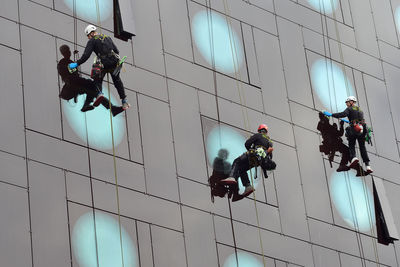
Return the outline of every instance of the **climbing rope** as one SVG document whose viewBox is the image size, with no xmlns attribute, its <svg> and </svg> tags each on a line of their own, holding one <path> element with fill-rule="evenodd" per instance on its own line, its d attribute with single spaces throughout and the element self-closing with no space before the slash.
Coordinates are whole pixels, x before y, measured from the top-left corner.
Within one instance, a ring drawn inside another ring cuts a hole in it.
<svg viewBox="0 0 400 267">
<path fill-rule="evenodd" d="M 223 1 L 224 7 L 225 17 L 228 27 L 230 45 L 235 74 L 236 84 L 239 96 L 242 113 L 243 116 L 245 129 L 248 131 L 250 130 L 249 120 L 249 116 L 247 110 L 245 108 L 246 104 L 246 100 L 244 94 L 242 95 L 243 87 L 242 87 L 240 70 L 237 62 L 238 58 L 238 49 L 236 45 L 236 41 L 233 34 L 234 34 L 232 24 L 230 17 L 230 13 L 229 6 L 226 0 Z M 265 258 L 262 239 L 261 234 L 261 230 L 258 211 L 257 206 L 256 195 L 255 190 L 253 192 L 253 198 L 256 216 L 257 225 L 260 245 L 264 267 L 266 266 Z M 254 189 L 254 180 L 252 172 L 250 169 L 251 184 Z"/>
<path fill-rule="evenodd" d="M 110 90 L 109 73 L 107 73 L 107 81 L 108 93 L 109 105 L 110 123 L 111 131 L 112 143 L 113 161 L 114 173 L 115 181 L 116 197 L 117 203 L 118 223 L 119 227 L 120 247 L 121 255 L 122 267 L 124 267 L 124 255 L 123 250 L 122 233 L 121 218 L 120 209 L 119 192 L 119 188 L 117 172 L 116 157 L 115 148 L 114 133 L 113 124 L 112 117 L 113 119 L 112 112 L 111 95 Z M 101 33 L 101 21 L 100 17 L 99 0 L 95 0 L 96 5 L 97 23 L 99 27 L 100 31 L 100 35 Z"/>
<path fill-rule="evenodd" d="M 362 178 L 363 190 L 364 197 L 367 207 L 367 211 L 372 239 L 374 250 L 375 261 L 377 266 L 379 266 L 379 257 L 377 249 L 377 245 L 376 241 L 374 237 L 375 233 L 373 225 L 372 212 L 370 209 L 370 202 L 368 196 L 368 192 L 366 184 L 366 176 Z M 333 16 L 335 28 L 335 31 L 338 43 L 339 53 L 341 64 L 342 70 L 344 77 L 347 95 L 350 95 L 349 85 L 344 64 L 344 59 L 343 52 L 337 20 L 336 15 L 336 11 L 334 8 L 333 0 L 330 0 L 331 6 L 332 11 L 333 9 Z M 348 194 L 351 200 L 350 206 L 351 206 L 353 220 L 356 226 L 356 229 L 359 233 L 359 226 L 357 218 L 356 209 L 354 202 L 353 193 L 351 186 L 349 174 L 346 171 L 345 176 Z M 364 259 L 363 265 L 366 265 L 365 261 L 365 257 L 362 246 L 361 237 L 358 237 L 359 246 L 360 254 Z M 363 174 L 361 163 L 359 172 Z M 356 151 L 356 155 L 359 157 L 358 151 Z M 320 5 L 322 1 L 320 0 Z M 332 73 L 333 71 L 331 67 Z M 333 72 L 332 76 L 333 79 Z M 325 17 L 326 20 L 326 14 Z"/>
</svg>

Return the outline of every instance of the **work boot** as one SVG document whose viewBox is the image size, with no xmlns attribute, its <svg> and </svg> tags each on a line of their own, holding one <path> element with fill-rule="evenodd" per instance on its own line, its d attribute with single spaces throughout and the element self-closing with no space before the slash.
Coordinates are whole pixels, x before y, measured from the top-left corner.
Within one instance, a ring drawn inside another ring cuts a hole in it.
<svg viewBox="0 0 400 267">
<path fill-rule="evenodd" d="M 122 106 L 123 110 L 124 110 L 128 109 L 131 105 L 128 103 L 127 98 L 123 98 L 125 99 L 122 99 Z"/>
<path fill-rule="evenodd" d="M 113 117 L 114 117 L 124 111 L 125 110 L 121 107 L 123 106 L 114 106 L 114 104 L 111 108 L 111 110 Z"/>
<path fill-rule="evenodd" d="M 242 195 L 242 199 L 243 198 L 248 196 L 255 191 L 254 187 L 250 185 L 246 186 L 245 190 Z"/>
<path fill-rule="evenodd" d="M 100 106 L 99 105 L 102 101 L 104 98 L 104 94 L 100 92 L 99 93 L 96 98 L 93 104 L 94 107 Z"/>
<path fill-rule="evenodd" d="M 339 166 L 337 170 L 335 171 L 340 172 L 351 170 L 349 169 L 351 168 L 347 166 L 343 164 L 339 165 Z"/>
<path fill-rule="evenodd" d="M 237 184 L 237 182 L 235 178 L 231 177 L 225 179 L 223 179 L 219 181 L 220 184 L 229 185 L 233 184 Z"/>
<path fill-rule="evenodd" d="M 92 105 L 88 104 L 89 105 L 85 105 L 81 108 L 81 112 L 86 112 L 94 109 L 94 107 Z"/>
<path fill-rule="evenodd" d="M 238 194 L 238 192 L 235 192 L 232 197 L 232 202 L 235 202 L 240 200 L 244 198 L 242 195 Z"/>
<path fill-rule="evenodd" d="M 351 160 L 350 166 L 349 164 L 349 168 L 356 168 L 359 162 L 359 159 L 355 157 Z"/>
<path fill-rule="evenodd" d="M 366 173 L 367 175 L 373 173 L 373 171 L 371 167 L 372 166 L 367 165 L 366 168 Z"/>
</svg>

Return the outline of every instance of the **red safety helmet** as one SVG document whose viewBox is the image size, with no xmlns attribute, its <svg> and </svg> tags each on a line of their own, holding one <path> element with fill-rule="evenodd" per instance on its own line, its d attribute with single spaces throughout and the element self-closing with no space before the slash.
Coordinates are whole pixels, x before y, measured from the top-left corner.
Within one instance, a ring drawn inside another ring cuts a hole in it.
<svg viewBox="0 0 400 267">
<path fill-rule="evenodd" d="M 260 132 L 263 128 L 267 133 L 268 131 L 268 126 L 265 124 L 260 124 L 258 128 L 258 132 Z"/>
</svg>

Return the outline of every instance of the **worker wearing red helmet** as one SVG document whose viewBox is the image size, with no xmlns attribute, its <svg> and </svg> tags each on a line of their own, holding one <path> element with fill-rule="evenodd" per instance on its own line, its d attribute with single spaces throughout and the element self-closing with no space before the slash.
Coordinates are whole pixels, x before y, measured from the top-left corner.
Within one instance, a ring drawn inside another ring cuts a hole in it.
<svg viewBox="0 0 400 267">
<path fill-rule="evenodd" d="M 273 143 L 268 135 L 268 126 L 262 123 L 258 128 L 258 132 L 250 137 L 245 143 L 246 150 L 248 151 L 243 154 L 235 159 L 232 165 L 232 169 L 230 175 L 230 177 L 220 181 L 223 184 L 233 184 L 238 182 L 239 176 L 245 189 L 243 194 L 239 196 L 238 192 L 234 193 L 232 201 L 237 201 L 251 194 L 255 189 L 251 184 L 248 176 L 247 171 L 254 167 L 261 166 L 265 177 L 268 177 L 266 171 L 276 169 L 276 164 L 272 160 Z"/>
</svg>

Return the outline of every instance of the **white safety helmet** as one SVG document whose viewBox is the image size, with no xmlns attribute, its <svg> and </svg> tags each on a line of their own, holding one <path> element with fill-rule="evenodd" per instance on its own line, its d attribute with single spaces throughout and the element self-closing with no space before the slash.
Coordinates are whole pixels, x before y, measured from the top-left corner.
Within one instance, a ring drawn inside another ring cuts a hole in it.
<svg viewBox="0 0 400 267">
<path fill-rule="evenodd" d="M 89 25 L 85 28 L 84 32 L 85 31 L 86 36 L 90 34 L 91 32 L 96 31 L 97 28 L 93 25 Z"/>
<path fill-rule="evenodd" d="M 349 96 L 346 100 L 345 102 L 354 101 L 352 102 L 357 102 L 357 100 L 355 96 Z"/>
</svg>

